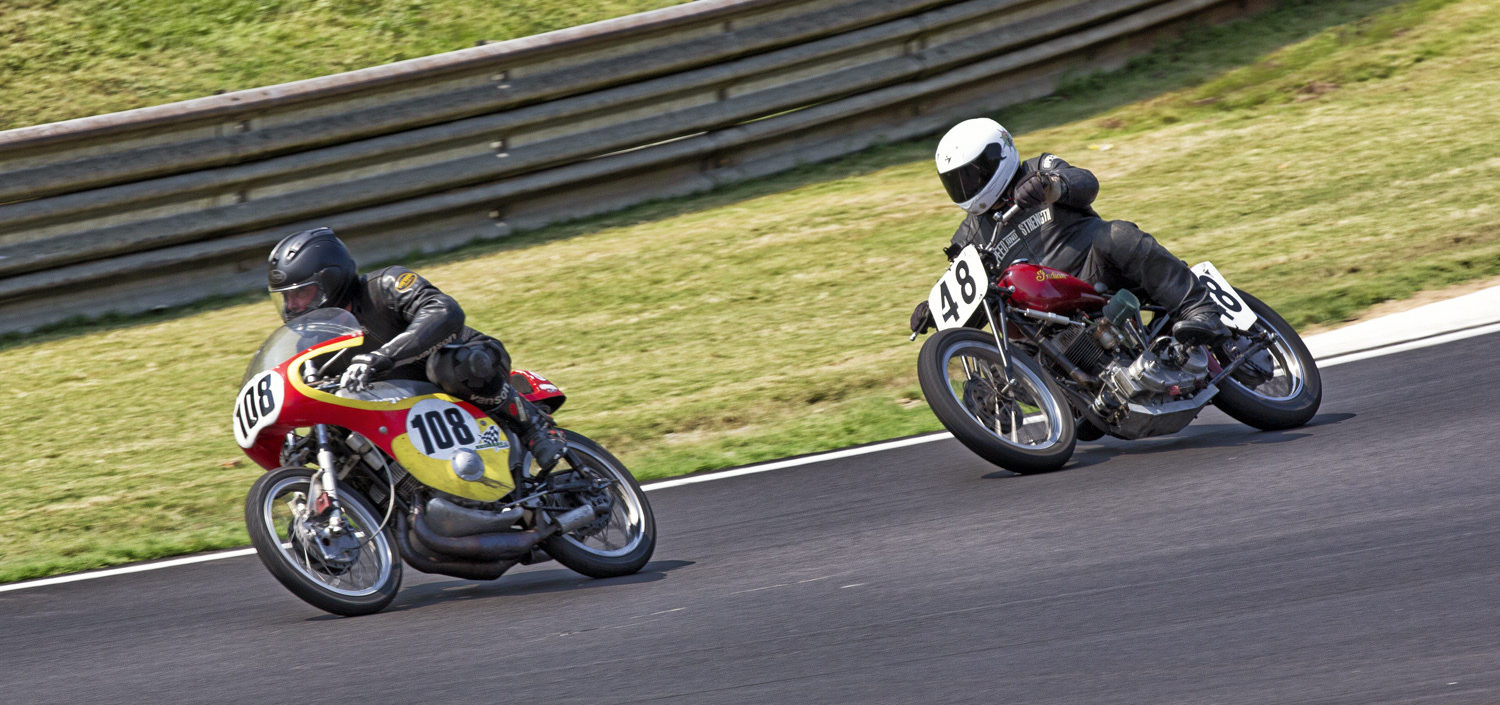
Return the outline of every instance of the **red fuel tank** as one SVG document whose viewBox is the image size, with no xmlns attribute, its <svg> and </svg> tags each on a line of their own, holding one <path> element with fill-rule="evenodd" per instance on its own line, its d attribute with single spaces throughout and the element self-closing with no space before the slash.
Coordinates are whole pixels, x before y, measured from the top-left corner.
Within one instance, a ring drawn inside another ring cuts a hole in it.
<svg viewBox="0 0 1500 705">
<path fill-rule="evenodd" d="M 1106 298 L 1096 293 L 1091 285 L 1062 271 L 1028 263 L 1016 263 L 1007 268 L 999 282 L 1000 286 L 1015 288 L 1012 301 L 1016 304 L 1030 309 L 1063 315 L 1079 310 L 1098 310 L 1108 302 Z"/>
</svg>

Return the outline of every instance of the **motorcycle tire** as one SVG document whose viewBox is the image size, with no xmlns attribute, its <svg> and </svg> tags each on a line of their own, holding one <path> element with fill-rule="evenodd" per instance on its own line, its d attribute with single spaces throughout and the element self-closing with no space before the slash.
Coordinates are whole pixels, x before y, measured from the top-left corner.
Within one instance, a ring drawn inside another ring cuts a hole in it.
<svg viewBox="0 0 1500 705">
<path fill-rule="evenodd" d="M 597 443 L 576 432 L 565 430 L 569 449 L 590 471 L 611 480 L 612 506 L 602 525 L 597 522 L 571 533 L 554 535 L 544 540 L 542 546 L 546 553 L 563 565 L 583 575 L 594 578 L 616 577 L 635 573 L 646 565 L 654 551 L 656 532 L 653 512 L 643 490 L 622 462 Z M 568 471 L 563 467 L 559 467 L 553 474 Z"/>
<path fill-rule="evenodd" d="M 1284 373 L 1287 381 L 1279 383 L 1274 379 L 1252 389 L 1234 378 L 1233 373 L 1219 383 L 1220 389 L 1211 402 L 1234 419 L 1261 430 L 1281 430 L 1305 425 L 1316 414 L 1322 399 L 1321 379 L 1314 358 L 1294 329 L 1268 305 L 1236 287 L 1238 293 L 1259 319 L 1255 325 L 1268 327 L 1278 337 L 1278 344 L 1273 344 L 1272 359 Z M 1288 389 L 1275 389 L 1285 383 Z M 1220 364 L 1228 364 L 1228 360 L 1220 359 Z"/>
<path fill-rule="evenodd" d="M 378 612 L 391 602 L 400 586 L 402 575 L 402 562 L 396 542 L 383 531 L 372 535 L 385 515 L 357 493 L 346 488 L 341 491 L 339 500 L 346 518 L 356 529 L 357 557 L 349 566 L 321 564 L 314 549 L 307 549 L 289 526 L 296 518 L 272 516 L 300 493 L 304 502 L 309 495 L 308 488 L 315 469 L 304 467 L 284 467 L 265 473 L 256 480 L 246 498 L 245 517 L 250 538 L 262 563 L 283 586 L 308 603 L 333 614 L 355 616 Z M 368 559 L 370 564 L 356 569 Z"/>
<path fill-rule="evenodd" d="M 972 385 L 994 384 L 982 375 L 977 379 L 970 374 L 967 361 L 958 363 L 967 377 L 956 390 L 952 364 L 960 356 L 970 361 L 987 363 L 987 370 L 1004 370 L 1003 361 L 990 332 L 968 328 L 952 328 L 935 334 L 924 343 L 918 359 L 918 376 L 925 399 L 935 415 L 957 440 L 981 457 L 1011 472 L 1029 474 L 1053 471 L 1062 467 L 1072 455 L 1077 439 L 1073 412 L 1061 390 L 1043 366 L 1015 346 L 1009 347 L 1009 358 L 1013 374 L 1028 399 L 1000 401 L 998 396 L 985 398 L 1012 411 L 1008 425 L 1015 426 L 1014 413 L 1025 413 L 1019 419 L 1024 422 L 1040 412 L 1045 422 L 1045 437 L 1038 443 L 1020 443 L 1019 429 L 1008 428 L 997 407 L 995 426 L 990 425 L 968 407 L 979 395 L 995 393 L 994 388 L 971 393 Z M 1023 404 L 1033 410 L 1021 409 Z"/>
</svg>

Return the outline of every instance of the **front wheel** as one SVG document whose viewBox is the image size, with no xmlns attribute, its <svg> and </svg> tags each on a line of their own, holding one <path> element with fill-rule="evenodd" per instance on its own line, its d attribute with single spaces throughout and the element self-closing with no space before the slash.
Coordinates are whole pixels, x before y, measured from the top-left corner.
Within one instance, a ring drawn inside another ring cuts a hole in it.
<svg viewBox="0 0 1500 705">
<path fill-rule="evenodd" d="M 581 506 L 583 502 L 608 501 L 609 511 L 593 522 L 574 531 L 549 537 L 542 543 L 545 552 L 563 565 L 585 576 L 596 578 L 616 577 L 636 573 L 647 563 L 654 551 L 656 530 L 653 513 L 643 490 L 623 464 L 603 447 L 579 433 L 565 430 L 570 457 L 561 461 L 552 476 L 564 477 L 569 473 L 578 473 L 600 485 L 601 489 L 584 492 L 565 493 L 572 506 Z"/>
<path fill-rule="evenodd" d="M 1073 414 L 1060 389 L 1041 365 L 1012 345 L 1009 349 L 1009 375 L 991 333 L 968 328 L 953 328 L 935 334 L 925 342 L 918 358 L 918 374 L 923 393 L 934 414 L 959 441 L 982 458 L 1013 472 L 1024 474 L 1046 472 L 1061 468 L 1070 458 L 1077 440 Z"/>
<path fill-rule="evenodd" d="M 1223 381 L 1213 403 L 1230 416 L 1243 423 L 1262 430 L 1281 430 L 1304 425 L 1316 414 L 1322 399 L 1321 378 L 1314 359 L 1294 329 L 1268 305 L 1236 287 L 1239 294 L 1259 319 L 1254 325 L 1256 332 L 1270 331 L 1275 338 L 1268 349 L 1259 353 Z M 1221 365 L 1231 363 L 1233 347 L 1247 344 L 1244 338 L 1216 346 L 1214 353 Z"/>
<path fill-rule="evenodd" d="M 397 547 L 380 528 L 382 516 L 364 498 L 345 488 L 340 494 L 340 521 L 333 523 L 330 514 L 314 518 L 308 505 L 313 468 L 285 467 L 263 474 L 252 487 L 246 499 L 245 516 L 250 538 L 263 565 L 289 590 L 308 603 L 334 614 L 353 616 L 378 612 L 391 602 L 400 586 L 402 566 Z"/>
</svg>

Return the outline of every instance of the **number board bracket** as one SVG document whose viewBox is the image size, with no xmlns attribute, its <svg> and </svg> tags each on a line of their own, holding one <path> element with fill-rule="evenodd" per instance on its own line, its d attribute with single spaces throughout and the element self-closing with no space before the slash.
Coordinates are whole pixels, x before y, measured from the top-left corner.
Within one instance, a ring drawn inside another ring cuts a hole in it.
<svg viewBox="0 0 1500 705">
<path fill-rule="evenodd" d="M 1212 299 L 1222 309 L 1221 317 L 1225 324 L 1231 328 L 1245 332 L 1249 332 L 1256 321 L 1258 317 L 1217 269 L 1210 262 L 1206 261 L 1192 267 L 1191 271 L 1209 291 Z"/>
<path fill-rule="evenodd" d="M 972 244 L 965 247 L 952 262 L 948 269 L 930 291 L 928 299 L 929 309 L 939 331 L 963 326 L 981 305 L 988 288 L 988 276 L 981 257 L 976 247 Z"/>
</svg>

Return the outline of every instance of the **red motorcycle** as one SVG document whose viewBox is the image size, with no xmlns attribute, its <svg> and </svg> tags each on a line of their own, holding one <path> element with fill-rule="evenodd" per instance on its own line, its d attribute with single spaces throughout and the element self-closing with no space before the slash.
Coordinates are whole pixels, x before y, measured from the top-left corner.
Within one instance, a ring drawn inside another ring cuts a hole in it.
<svg viewBox="0 0 1500 705">
<path fill-rule="evenodd" d="M 1022 474 L 1058 470 L 1071 457 L 1077 440 L 1094 440 L 1106 434 L 1129 440 L 1180 431 L 1211 403 L 1241 422 L 1267 431 L 1303 425 L 1315 415 L 1323 394 L 1315 361 L 1293 328 L 1265 303 L 1234 287 L 1207 261 L 1191 268 L 1213 294 L 1233 337 L 1215 346 L 1187 346 L 1169 336 L 1171 320 L 1163 306 L 1144 304 L 1128 290 L 1107 293 L 1066 273 L 1019 260 L 1001 269 L 994 241 L 962 250 L 929 294 L 928 305 L 938 332 L 925 342 L 918 358 L 918 375 L 927 403 L 944 426 L 971 451 L 1008 470 Z M 1002 227 L 1017 212 L 1014 207 L 1001 218 Z"/>
<path fill-rule="evenodd" d="M 475 580 L 495 579 L 512 566 L 553 559 L 586 576 L 603 578 L 635 573 L 649 560 L 655 545 L 655 520 L 645 494 L 625 466 L 601 446 L 578 433 L 565 430 L 568 449 L 552 471 L 538 471 L 514 430 L 424 380 L 386 379 L 357 394 L 339 387 L 340 372 L 364 340 L 357 319 L 342 309 L 318 309 L 290 321 L 269 336 L 248 366 L 233 412 L 235 440 L 251 459 L 269 471 L 255 482 L 246 498 L 245 517 L 250 536 L 262 562 L 285 587 L 312 605 L 343 616 L 373 613 L 387 606 L 399 589 L 403 561 L 417 570 Z M 566 400 L 562 390 L 536 374 L 518 370 L 510 380 L 526 398 L 552 413 Z"/>
</svg>

